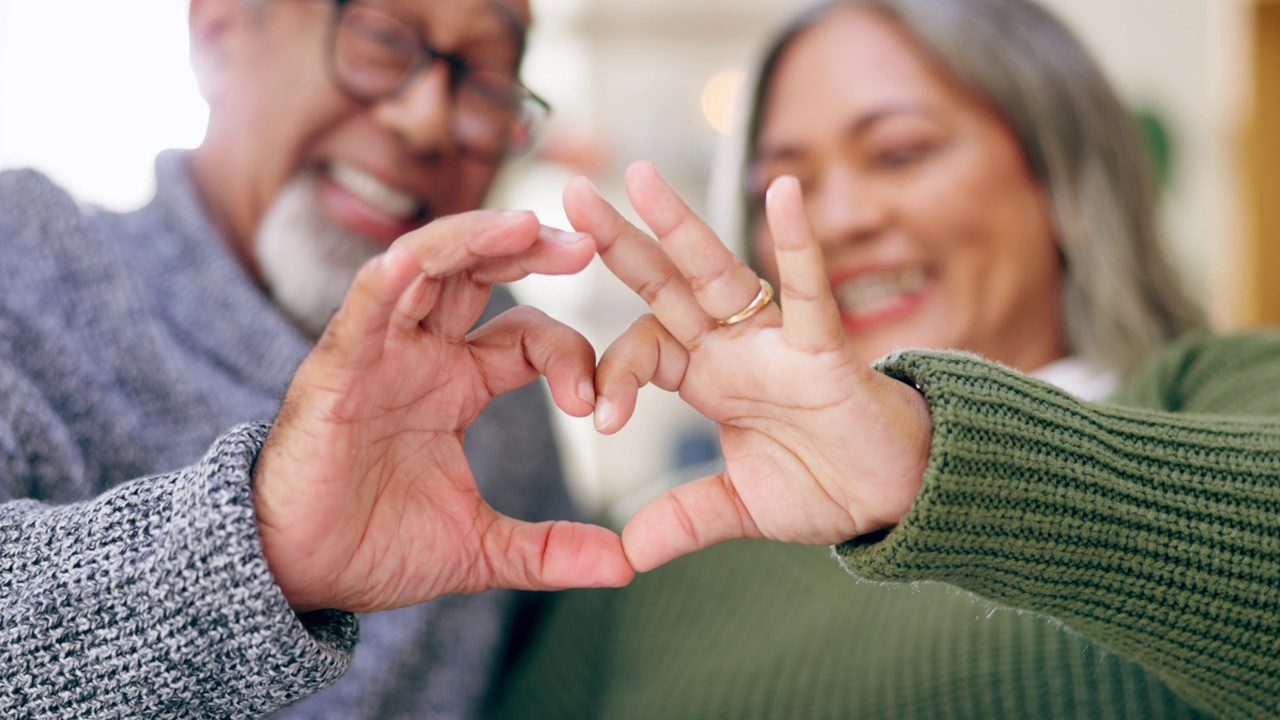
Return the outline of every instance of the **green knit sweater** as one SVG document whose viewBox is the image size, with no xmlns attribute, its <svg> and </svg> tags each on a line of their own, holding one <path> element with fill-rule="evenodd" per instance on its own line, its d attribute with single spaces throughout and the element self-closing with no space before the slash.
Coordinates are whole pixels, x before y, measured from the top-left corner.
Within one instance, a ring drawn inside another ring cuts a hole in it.
<svg viewBox="0 0 1280 720">
<path fill-rule="evenodd" d="M 931 407 L 935 436 L 923 490 L 907 517 L 892 532 L 840 545 L 836 554 L 856 577 L 840 572 L 829 550 L 760 542 L 735 542 L 672 562 L 620 590 L 571 591 L 555 597 L 547 619 L 515 659 L 489 711 L 492 717 L 619 718 L 1056 718 L 1273 717 L 1280 715 L 1280 335 L 1198 336 L 1181 343 L 1133 380 L 1112 405 L 1085 404 L 1045 384 L 961 353 L 911 351 L 885 359 L 882 371 L 918 385 Z"/>
</svg>

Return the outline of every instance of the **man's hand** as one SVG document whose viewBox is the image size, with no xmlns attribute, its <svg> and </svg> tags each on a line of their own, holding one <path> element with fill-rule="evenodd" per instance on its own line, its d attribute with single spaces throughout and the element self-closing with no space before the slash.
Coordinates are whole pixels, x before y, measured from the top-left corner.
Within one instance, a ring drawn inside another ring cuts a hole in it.
<svg viewBox="0 0 1280 720">
<path fill-rule="evenodd" d="M 912 388 L 877 373 L 858 358 L 846 341 L 824 269 L 821 250 L 808 229 L 797 182 L 786 178 L 769 191 L 768 218 L 776 245 L 784 311 L 772 303 L 738 323 L 722 324 L 750 306 L 762 287 L 756 274 L 728 250 L 647 163 L 636 163 L 627 174 L 631 204 L 658 237 L 658 243 L 630 224 L 581 179 L 565 188 L 565 206 L 574 227 L 595 236 L 605 265 L 648 303 L 654 314 L 640 319 L 603 354 L 597 374 L 596 426 L 603 432 L 617 431 L 633 413 L 638 388 L 650 382 L 674 392 L 718 425 L 727 468 L 723 473 L 681 485 L 645 506 L 629 521 L 622 535 L 627 555 L 636 570 L 645 571 L 684 554 L 735 538 L 766 538 L 806 544 L 835 544 L 897 523 L 920 489 L 933 431 L 923 398 Z"/>
<path fill-rule="evenodd" d="M 468 334 L 488 302 L 490 283 L 510 281 L 534 272 L 553 274 L 578 272 L 592 259 L 595 248 L 589 237 L 541 227 L 530 212 L 479 211 L 441 219 L 403 238 L 361 270 L 341 309 L 296 375 L 254 471 L 254 496 L 266 558 L 284 594 L 297 611 L 327 608 L 369 612 L 415 604 L 447 593 L 470 593 L 498 587 L 533 589 L 625 585 L 633 576 L 617 535 L 600 527 L 567 522 L 527 523 L 500 515 L 480 497 L 463 450 L 464 433 L 491 399 L 546 375 L 555 404 L 572 415 L 584 416 L 594 409 L 594 351 L 581 335 L 529 308 L 515 308 Z"/>
</svg>

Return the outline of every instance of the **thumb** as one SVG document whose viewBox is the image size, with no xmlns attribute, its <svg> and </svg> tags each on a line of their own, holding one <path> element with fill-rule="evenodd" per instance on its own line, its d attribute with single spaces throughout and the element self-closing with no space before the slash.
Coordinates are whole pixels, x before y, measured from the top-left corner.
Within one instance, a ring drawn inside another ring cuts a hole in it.
<svg viewBox="0 0 1280 720">
<path fill-rule="evenodd" d="M 606 528 L 590 524 L 564 521 L 529 523 L 500 515 L 487 531 L 484 543 L 485 561 L 489 577 L 482 580 L 483 587 L 473 589 L 506 588 L 532 590 L 557 590 L 578 587 L 619 587 L 628 584 L 634 576 L 634 571 L 626 559 L 619 536 Z"/>
<path fill-rule="evenodd" d="M 366 262 L 357 275 L 341 306 L 317 343 L 317 350 L 335 358 L 344 368 L 358 370 L 374 362 L 381 354 L 400 297 L 421 274 L 416 258 L 408 251 L 398 247 L 393 248 Z"/>
<path fill-rule="evenodd" d="M 682 484 L 645 505 L 627 523 L 622 534 L 622 543 L 628 559 L 637 572 L 645 572 L 687 554 L 733 539 L 760 539 L 762 535 L 727 476 L 722 473 Z"/>
</svg>

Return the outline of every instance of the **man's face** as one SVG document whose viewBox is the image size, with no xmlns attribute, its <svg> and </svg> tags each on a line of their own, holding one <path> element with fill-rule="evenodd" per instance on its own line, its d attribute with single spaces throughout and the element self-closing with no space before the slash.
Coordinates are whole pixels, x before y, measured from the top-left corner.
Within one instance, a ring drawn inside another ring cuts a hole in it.
<svg viewBox="0 0 1280 720">
<path fill-rule="evenodd" d="M 219 228 L 244 263 L 273 293 L 283 276 L 316 275 L 306 269 L 317 262 L 340 265 L 336 277 L 353 276 L 361 260 L 381 250 L 398 237 L 440 216 L 478 208 L 493 178 L 497 165 L 462 154 L 454 144 L 449 66 L 439 61 L 417 74 L 400 93 L 372 103 L 356 102 L 332 81 L 328 68 L 330 32 L 337 6 L 328 0 L 194 0 L 192 11 L 193 46 L 211 113 L 208 134 L 194 161 L 197 185 Z M 408 22 L 436 51 L 460 57 L 473 66 L 516 72 L 529 15 L 526 0 L 363 0 Z M 349 280 L 337 283 L 327 271 L 328 280 L 302 279 L 302 284 L 323 284 L 318 314 L 340 301 Z M 284 249 L 261 246 L 289 242 Z"/>
</svg>

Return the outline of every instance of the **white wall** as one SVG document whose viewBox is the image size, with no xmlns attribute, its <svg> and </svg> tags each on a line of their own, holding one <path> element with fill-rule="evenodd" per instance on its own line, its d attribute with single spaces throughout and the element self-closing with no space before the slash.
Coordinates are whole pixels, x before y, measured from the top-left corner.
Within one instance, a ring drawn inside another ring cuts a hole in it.
<svg viewBox="0 0 1280 720">
<path fill-rule="evenodd" d="M 1169 119 L 1175 143 L 1174 177 L 1163 207 L 1167 236 L 1186 278 L 1204 302 L 1219 316 L 1224 312 L 1222 290 L 1231 247 L 1240 242 L 1238 170 L 1235 149 L 1247 92 L 1247 2 L 1240 0 L 1042 0 L 1075 29 L 1082 41 L 1092 50 L 1125 99 L 1134 105 L 1158 110 Z"/>
<path fill-rule="evenodd" d="M 124 3 L 95 0 L 0 0 L 0 168 L 35 166 L 84 199 L 120 209 L 139 205 L 152 193 L 152 158 L 165 147 L 194 147 L 202 138 L 208 112 L 194 85 L 187 60 L 186 3 L 179 0 L 130 0 Z"/>
</svg>

